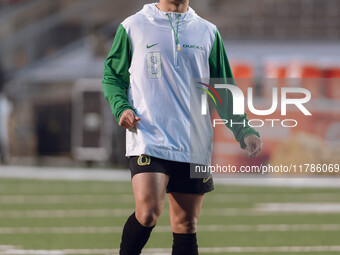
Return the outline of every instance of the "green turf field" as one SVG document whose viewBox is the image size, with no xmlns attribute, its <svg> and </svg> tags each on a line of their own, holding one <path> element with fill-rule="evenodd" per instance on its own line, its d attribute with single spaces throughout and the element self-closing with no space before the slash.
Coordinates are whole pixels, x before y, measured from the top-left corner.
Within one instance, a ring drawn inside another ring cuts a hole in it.
<svg viewBox="0 0 340 255">
<path fill-rule="evenodd" d="M 49 181 L 0 179 L 0 254 L 52 254 L 56 255 L 77 254 L 117 254 L 122 227 L 127 217 L 132 213 L 134 205 L 130 182 Z M 202 254 L 277 254 L 306 254 L 317 255 L 340 254 L 340 189 L 322 188 L 289 188 L 226 186 L 216 186 L 216 190 L 206 196 L 200 219 L 198 236 Z M 143 254 L 170 254 L 172 237 L 169 225 L 168 204 L 165 209 Z"/>
</svg>

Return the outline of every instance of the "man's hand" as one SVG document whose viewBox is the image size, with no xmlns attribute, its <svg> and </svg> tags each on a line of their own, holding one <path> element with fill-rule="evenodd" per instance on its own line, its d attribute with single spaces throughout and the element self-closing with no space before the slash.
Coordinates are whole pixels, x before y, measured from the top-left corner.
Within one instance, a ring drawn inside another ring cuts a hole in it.
<svg viewBox="0 0 340 255">
<path fill-rule="evenodd" d="M 262 148 L 262 142 L 260 138 L 258 136 L 254 135 L 249 135 L 244 139 L 245 145 L 246 143 L 246 148 L 245 148 L 248 152 L 248 157 L 250 158 L 255 157 L 261 152 Z"/>
<path fill-rule="evenodd" d="M 135 127 L 141 119 L 140 117 L 137 117 L 134 111 L 130 109 L 126 109 L 122 114 L 119 120 L 119 125 L 124 128 L 129 129 Z"/>
</svg>

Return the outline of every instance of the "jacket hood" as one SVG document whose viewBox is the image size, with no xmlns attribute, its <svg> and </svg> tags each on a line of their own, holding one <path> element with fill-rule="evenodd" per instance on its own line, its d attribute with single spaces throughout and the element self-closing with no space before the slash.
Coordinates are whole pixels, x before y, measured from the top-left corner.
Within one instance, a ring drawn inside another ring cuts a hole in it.
<svg viewBox="0 0 340 255">
<path fill-rule="evenodd" d="M 164 25 L 168 26 L 169 24 L 169 19 L 167 15 L 172 19 L 177 19 L 179 14 L 181 15 L 180 18 L 179 23 L 186 23 L 191 21 L 197 17 L 197 15 L 194 10 L 190 7 L 189 7 L 187 12 L 183 13 L 171 12 L 164 12 L 158 9 L 156 6 L 159 3 L 152 3 L 150 4 L 146 4 L 141 11 L 142 14 L 146 16 L 151 21 L 153 21 L 158 23 L 161 25 L 165 24 Z"/>
</svg>

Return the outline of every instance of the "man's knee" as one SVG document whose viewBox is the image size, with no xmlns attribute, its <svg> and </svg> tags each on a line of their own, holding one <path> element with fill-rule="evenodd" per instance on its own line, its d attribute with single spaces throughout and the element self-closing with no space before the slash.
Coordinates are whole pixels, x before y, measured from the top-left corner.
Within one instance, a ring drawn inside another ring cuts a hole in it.
<svg viewBox="0 0 340 255">
<path fill-rule="evenodd" d="M 160 208 L 156 207 L 158 208 L 141 209 L 137 209 L 136 212 L 136 217 L 137 219 L 140 223 L 142 225 L 145 227 L 150 227 L 155 225 L 162 211 L 162 208 Z"/>
<path fill-rule="evenodd" d="M 184 233 L 182 234 L 196 233 L 197 222 L 197 218 L 195 217 L 191 218 L 180 218 L 175 221 L 172 227 L 173 227 L 173 232 L 176 233 Z"/>
</svg>

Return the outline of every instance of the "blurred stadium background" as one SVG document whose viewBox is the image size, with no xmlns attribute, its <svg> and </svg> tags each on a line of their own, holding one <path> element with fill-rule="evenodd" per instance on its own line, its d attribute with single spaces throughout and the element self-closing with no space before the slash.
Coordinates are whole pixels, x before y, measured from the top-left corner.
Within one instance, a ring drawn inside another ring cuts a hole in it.
<svg viewBox="0 0 340 255">
<path fill-rule="evenodd" d="M 124 131 L 113 122 L 108 105 L 101 95 L 100 80 L 102 76 L 103 62 L 110 48 L 115 30 L 123 19 L 139 10 L 146 1 L 74 0 L 18 0 L 16 1 L 1 1 L 1 10 L 0 14 L 1 87 L 10 104 L 2 102 L 1 115 L 2 158 L 12 164 L 45 164 L 76 165 L 82 162 L 98 162 L 102 165 L 115 165 L 126 166 L 127 159 L 122 156 L 124 152 Z M 317 119 L 317 124 L 312 129 L 308 122 L 289 132 L 275 129 L 276 135 L 271 132 L 262 132 L 265 144 L 264 159 L 269 159 L 276 146 L 289 138 L 292 132 L 305 132 L 340 144 L 339 112 L 333 104 L 339 102 L 340 96 L 336 78 L 340 78 L 340 23 L 338 18 L 340 14 L 340 3 L 336 0 L 256 0 L 231 0 L 225 1 L 209 0 L 191 1 L 192 7 L 203 17 L 216 24 L 223 36 L 235 76 L 250 81 L 238 83 L 240 87 L 255 86 L 257 97 L 263 100 L 271 95 L 268 91 L 272 83 L 262 79 L 309 78 L 314 80 L 301 85 L 311 89 L 315 101 L 321 103 L 322 107 L 316 107 L 314 118 L 307 119 L 312 123 Z M 229 133 L 224 136 L 215 136 L 224 143 L 230 141 Z M 236 161 L 245 154 L 236 149 Z"/>
<path fill-rule="evenodd" d="M 0 254 L 115 254 L 118 247 L 121 227 L 133 207 L 131 188 L 127 183 L 130 173 L 116 169 L 128 169 L 125 156 L 125 131 L 115 123 L 102 93 L 100 84 L 104 60 L 111 46 L 115 30 L 123 19 L 139 10 L 148 1 L 142 0 L 0 0 L 0 220 Z M 264 144 L 263 153 L 257 159 L 248 159 L 247 154 L 238 147 L 228 130 L 216 128 L 214 161 L 221 164 L 246 165 L 293 163 L 340 163 L 340 0 L 192 0 L 190 4 L 198 14 L 217 25 L 222 35 L 238 85 L 245 91 L 248 86 L 254 87 L 257 101 L 268 107 L 271 99 L 270 89 L 276 84 L 280 87 L 289 86 L 292 82 L 310 90 L 313 98 L 309 105 L 313 116 L 308 119 L 293 109 L 288 111 L 287 118 L 297 119 L 300 125 L 295 128 L 259 128 Z M 337 180 L 321 179 L 307 180 L 255 178 L 253 179 L 219 180 L 216 192 L 208 195 L 202 214 L 200 239 L 203 253 L 238 254 L 340 254 L 340 186 Z M 169 254 L 170 242 L 168 215 L 166 211 L 160 220 L 158 233 L 154 234 L 149 247 L 162 249 L 147 249 L 149 254 Z M 281 118 L 274 114 L 270 118 Z"/>
</svg>

